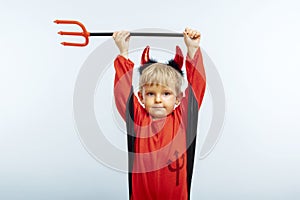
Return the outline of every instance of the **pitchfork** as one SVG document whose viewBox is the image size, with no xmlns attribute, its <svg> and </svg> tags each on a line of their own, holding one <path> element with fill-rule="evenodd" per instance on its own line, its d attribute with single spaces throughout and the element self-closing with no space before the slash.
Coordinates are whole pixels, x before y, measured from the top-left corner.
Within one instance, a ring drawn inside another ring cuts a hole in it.
<svg viewBox="0 0 300 200">
<path fill-rule="evenodd" d="M 71 32 L 59 31 L 58 34 L 62 35 L 81 36 L 85 38 L 85 42 L 83 43 L 77 43 L 65 42 L 61 42 L 62 45 L 67 46 L 72 46 L 83 47 L 88 45 L 90 36 L 112 36 L 113 34 L 113 32 L 88 32 L 84 25 L 81 22 L 73 20 L 55 20 L 54 23 L 59 24 L 75 24 L 82 28 L 82 32 Z M 149 32 L 151 33 L 143 32 L 130 32 L 130 36 L 147 36 L 166 37 L 183 37 L 183 34 L 181 33 L 161 33 Z"/>
</svg>

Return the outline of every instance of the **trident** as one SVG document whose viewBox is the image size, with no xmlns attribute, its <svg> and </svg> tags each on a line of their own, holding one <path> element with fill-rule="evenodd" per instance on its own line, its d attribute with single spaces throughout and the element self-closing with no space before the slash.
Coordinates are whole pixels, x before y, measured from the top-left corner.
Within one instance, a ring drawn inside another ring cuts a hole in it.
<svg viewBox="0 0 300 200">
<path fill-rule="evenodd" d="M 79 26 L 82 30 L 82 32 L 71 32 L 59 31 L 58 34 L 63 35 L 76 36 L 80 36 L 85 38 L 85 42 L 83 43 L 62 42 L 60 43 L 65 46 L 70 46 L 83 47 L 88 45 L 90 36 L 112 36 L 113 34 L 113 32 L 88 32 L 84 25 L 81 22 L 73 20 L 55 20 L 54 23 L 59 24 L 74 24 Z M 183 34 L 179 33 L 161 33 L 149 32 L 151 33 L 143 32 L 130 32 L 130 36 L 141 36 L 148 37 L 146 36 L 163 37 L 183 37 Z"/>
<path fill-rule="evenodd" d="M 168 162 L 167 161 L 169 171 L 174 172 L 176 172 L 176 186 L 180 185 L 179 184 L 179 174 L 181 169 L 183 168 L 184 164 L 184 155 L 181 156 L 182 162 L 180 166 L 179 160 L 180 161 L 178 156 L 179 152 L 176 150 L 174 153 L 174 154 L 176 158 L 176 167 L 172 167 L 172 160 L 169 159 Z"/>
</svg>

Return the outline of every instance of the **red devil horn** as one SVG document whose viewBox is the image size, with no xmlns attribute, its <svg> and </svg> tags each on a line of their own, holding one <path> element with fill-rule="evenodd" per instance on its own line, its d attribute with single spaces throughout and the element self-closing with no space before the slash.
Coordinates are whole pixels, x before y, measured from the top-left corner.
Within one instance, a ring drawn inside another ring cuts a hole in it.
<svg viewBox="0 0 300 200">
<path fill-rule="evenodd" d="M 178 65 L 181 70 L 182 68 L 184 59 L 183 54 L 179 46 L 176 46 L 176 54 L 174 60 Z"/>
<path fill-rule="evenodd" d="M 146 46 L 146 47 L 143 52 L 142 54 L 141 61 L 141 65 L 143 65 L 148 62 L 149 62 L 150 58 L 149 54 L 150 46 Z"/>
</svg>

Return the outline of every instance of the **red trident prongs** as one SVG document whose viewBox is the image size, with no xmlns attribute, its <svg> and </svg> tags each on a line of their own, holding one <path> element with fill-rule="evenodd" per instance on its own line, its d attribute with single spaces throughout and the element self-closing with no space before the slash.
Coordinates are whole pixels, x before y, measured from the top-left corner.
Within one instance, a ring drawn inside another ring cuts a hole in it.
<svg viewBox="0 0 300 200">
<path fill-rule="evenodd" d="M 85 42 L 83 43 L 78 43 L 64 42 L 60 43 L 65 46 L 77 46 L 82 47 L 88 45 L 89 41 L 89 39 L 90 33 L 88 32 L 83 24 L 77 21 L 71 20 L 55 20 L 54 23 L 59 24 L 75 24 L 81 27 L 82 31 L 83 32 L 71 32 L 59 31 L 58 34 L 63 35 L 84 36 L 83 37 L 85 38 Z"/>
<path fill-rule="evenodd" d="M 85 42 L 83 43 L 78 43 L 64 42 L 60 43 L 65 46 L 75 46 L 80 47 L 87 46 L 89 42 L 89 37 L 92 36 L 112 36 L 113 34 L 113 32 L 93 32 L 95 33 L 88 32 L 83 24 L 77 21 L 73 20 L 55 20 L 54 23 L 59 24 L 75 24 L 81 27 L 82 31 L 83 32 L 69 32 L 61 31 L 57 33 L 61 35 L 81 36 L 85 38 Z M 130 36 L 146 36 L 165 37 L 183 37 L 183 34 L 181 33 L 156 33 L 152 32 L 148 33 L 142 32 L 130 32 Z"/>
</svg>

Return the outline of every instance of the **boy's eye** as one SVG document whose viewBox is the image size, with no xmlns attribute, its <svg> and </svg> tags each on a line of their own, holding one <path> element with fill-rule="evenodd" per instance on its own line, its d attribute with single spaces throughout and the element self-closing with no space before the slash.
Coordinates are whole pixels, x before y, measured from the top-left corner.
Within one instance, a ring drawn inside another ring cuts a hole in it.
<svg viewBox="0 0 300 200">
<path fill-rule="evenodd" d="M 153 92 L 149 92 L 145 94 L 148 96 L 153 96 L 155 94 Z"/>
<path fill-rule="evenodd" d="M 171 92 L 164 92 L 165 97 L 166 96 L 171 95 Z"/>
</svg>

